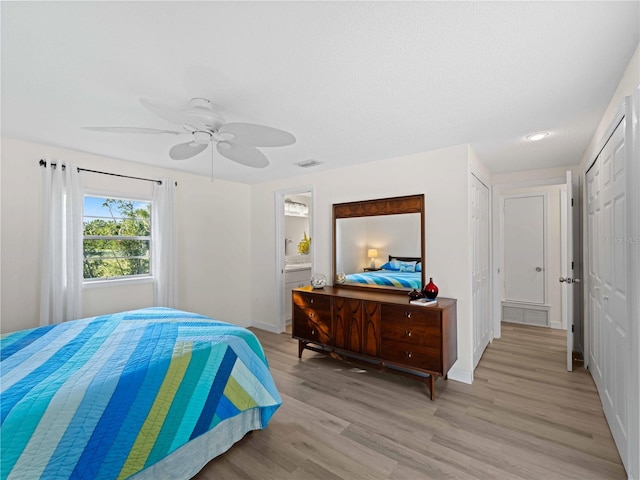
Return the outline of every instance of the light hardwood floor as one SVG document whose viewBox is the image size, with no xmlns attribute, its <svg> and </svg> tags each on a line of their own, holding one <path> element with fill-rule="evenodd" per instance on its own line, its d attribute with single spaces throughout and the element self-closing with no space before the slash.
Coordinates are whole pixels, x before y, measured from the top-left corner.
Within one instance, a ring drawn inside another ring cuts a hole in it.
<svg viewBox="0 0 640 480">
<path fill-rule="evenodd" d="M 469 385 L 454 381 L 436 380 L 436 401 L 428 400 L 426 387 L 419 382 L 355 365 L 306 350 L 301 361 L 297 357 L 297 343 L 286 334 L 278 335 L 254 329 L 265 349 L 283 403 L 266 429 L 246 436 L 226 453 L 210 462 L 195 478 L 199 480 L 264 479 L 413 479 L 446 478 L 455 479 L 625 479 L 626 475 L 614 444 L 592 378 L 580 365 L 572 374 L 565 369 L 565 335 L 563 331 L 503 323 L 502 337 L 489 345 L 475 372 L 474 384 Z"/>
</svg>

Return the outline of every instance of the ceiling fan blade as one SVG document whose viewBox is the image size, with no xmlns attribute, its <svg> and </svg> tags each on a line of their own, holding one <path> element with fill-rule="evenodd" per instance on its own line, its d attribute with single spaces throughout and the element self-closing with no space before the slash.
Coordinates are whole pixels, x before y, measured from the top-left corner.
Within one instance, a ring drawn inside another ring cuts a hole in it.
<svg viewBox="0 0 640 480">
<path fill-rule="evenodd" d="M 239 145 L 226 141 L 217 142 L 216 149 L 220 154 L 229 159 L 243 165 L 255 168 L 263 168 L 269 165 L 269 161 L 263 153 L 256 148 L 252 146 Z"/>
<path fill-rule="evenodd" d="M 146 108 L 157 115 L 169 121 L 178 125 L 191 125 L 191 119 L 180 110 L 169 106 L 157 104 L 147 99 L 140 99 L 140 103 Z"/>
<path fill-rule="evenodd" d="M 274 147 L 290 145 L 296 142 L 295 136 L 288 132 L 271 127 L 248 123 L 229 123 L 220 127 L 219 133 L 228 133 L 234 135 L 233 142 L 239 145 L 249 146 L 270 147 Z"/>
<path fill-rule="evenodd" d="M 200 144 L 193 142 L 185 142 L 187 143 L 178 144 L 172 147 L 169 152 L 170 157 L 174 160 L 185 160 L 191 158 L 205 150 L 209 144 Z"/>
<path fill-rule="evenodd" d="M 181 132 L 167 130 L 155 129 L 150 128 L 130 127 L 80 127 L 84 130 L 100 132 L 116 133 L 131 134 L 172 134 L 179 135 Z"/>
</svg>

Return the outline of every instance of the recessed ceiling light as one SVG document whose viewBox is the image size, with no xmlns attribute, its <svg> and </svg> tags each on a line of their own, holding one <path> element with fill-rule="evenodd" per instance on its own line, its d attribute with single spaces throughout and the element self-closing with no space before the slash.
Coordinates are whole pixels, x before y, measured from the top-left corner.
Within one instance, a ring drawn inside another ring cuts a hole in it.
<svg viewBox="0 0 640 480">
<path fill-rule="evenodd" d="M 549 135 L 549 133 L 547 132 L 537 132 L 526 136 L 526 139 L 530 141 L 535 141 L 540 140 L 545 137 Z"/>
</svg>

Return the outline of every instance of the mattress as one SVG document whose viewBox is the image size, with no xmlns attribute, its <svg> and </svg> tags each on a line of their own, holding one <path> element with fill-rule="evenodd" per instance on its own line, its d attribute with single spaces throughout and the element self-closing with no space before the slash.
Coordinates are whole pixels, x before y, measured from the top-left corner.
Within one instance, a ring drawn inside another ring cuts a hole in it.
<svg viewBox="0 0 640 480">
<path fill-rule="evenodd" d="M 190 478 L 212 458 L 228 449 L 248 431 L 265 428 L 282 401 L 271 376 L 263 349 L 255 335 L 248 330 L 197 314 L 164 308 L 149 308 L 80 320 L 7 334 L 0 337 L 0 456 L 1 478 L 51 479 Z"/>
</svg>

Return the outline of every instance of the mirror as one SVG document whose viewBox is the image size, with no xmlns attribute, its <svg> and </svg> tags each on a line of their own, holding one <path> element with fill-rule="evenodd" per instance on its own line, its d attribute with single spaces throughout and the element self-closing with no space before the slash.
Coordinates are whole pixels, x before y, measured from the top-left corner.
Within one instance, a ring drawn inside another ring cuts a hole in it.
<svg viewBox="0 0 640 480">
<path fill-rule="evenodd" d="M 333 272 L 334 284 L 357 288 L 378 288 L 405 291 L 415 288 L 420 290 L 425 283 L 424 261 L 425 257 L 424 226 L 424 194 L 337 204 L 333 204 Z"/>
</svg>

